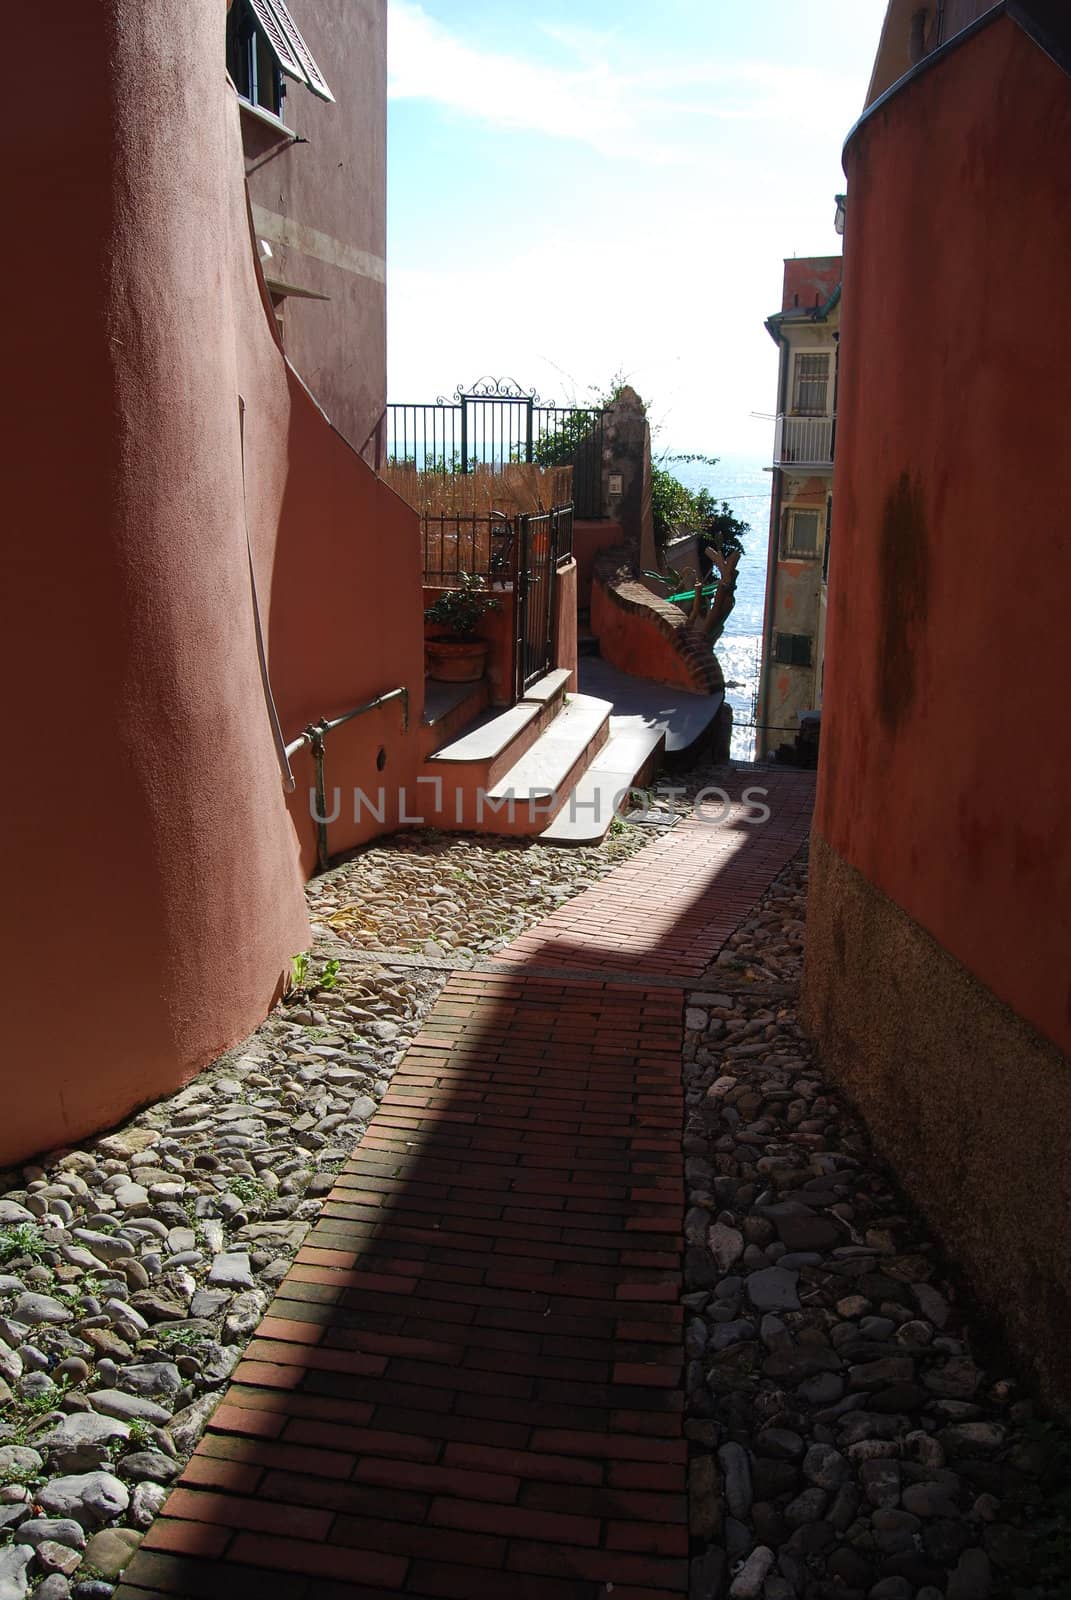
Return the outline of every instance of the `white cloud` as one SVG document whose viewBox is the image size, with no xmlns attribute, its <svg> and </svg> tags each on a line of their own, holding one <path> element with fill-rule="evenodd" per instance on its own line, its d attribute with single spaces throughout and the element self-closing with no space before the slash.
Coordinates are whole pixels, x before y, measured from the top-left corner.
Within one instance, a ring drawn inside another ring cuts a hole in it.
<svg viewBox="0 0 1071 1600">
<path fill-rule="evenodd" d="M 622 54 L 619 34 L 572 25 L 539 24 L 539 32 L 560 47 L 563 60 L 555 64 L 482 48 L 459 37 L 414 0 L 390 0 L 388 95 L 395 100 L 424 100 L 485 124 L 582 142 L 602 153 L 655 166 L 695 164 L 697 152 L 693 137 L 685 137 L 681 124 L 692 118 L 704 121 L 774 121 L 788 123 L 843 117 L 844 78 L 835 71 L 758 62 L 724 63 L 709 60 L 626 67 L 614 62 Z"/>
<path fill-rule="evenodd" d="M 504 127 L 581 140 L 602 148 L 629 124 L 622 80 L 616 77 L 605 63 L 560 70 L 515 56 L 482 50 L 461 40 L 411 0 L 393 0 L 390 10 L 388 95 L 394 100 L 419 99 L 434 102 L 463 115 Z"/>
<path fill-rule="evenodd" d="M 526 136 L 525 226 L 499 226 L 493 196 L 477 207 L 459 167 L 444 192 L 461 197 L 456 234 L 427 250 L 419 237 L 420 198 L 407 171 L 398 178 L 397 200 L 408 221 L 388 271 L 391 399 L 426 401 L 486 374 L 509 376 L 559 402 L 586 398 L 588 386 L 605 384 L 622 366 L 661 424 L 661 440 L 676 447 L 763 459 L 771 446 L 772 425 L 750 415 L 775 409 L 776 352 L 762 322 L 780 304 L 783 257 L 837 250 L 832 221 L 841 140 L 858 113 L 866 71 L 797 61 L 783 39 L 781 59 L 735 61 L 697 50 L 645 55 L 625 30 L 584 27 L 582 3 L 575 22 L 515 22 L 528 43 L 497 50 L 438 21 L 416 0 L 391 0 L 390 93 L 394 102 L 423 102 L 446 110 L 441 136 L 446 149 L 458 128 L 519 131 Z M 599 165 L 577 160 L 578 145 L 600 153 Z M 574 169 L 582 173 L 575 191 L 592 204 L 571 205 Z M 447 15 L 442 0 L 424 0 Z"/>
</svg>

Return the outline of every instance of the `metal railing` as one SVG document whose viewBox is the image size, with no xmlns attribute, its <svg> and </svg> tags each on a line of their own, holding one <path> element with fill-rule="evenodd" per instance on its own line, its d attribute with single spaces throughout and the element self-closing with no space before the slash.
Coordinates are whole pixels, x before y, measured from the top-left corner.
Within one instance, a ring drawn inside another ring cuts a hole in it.
<svg viewBox="0 0 1071 1600">
<path fill-rule="evenodd" d="M 774 465 L 827 466 L 832 464 L 834 448 L 836 420 L 835 416 L 794 416 L 779 414 L 776 420 L 774 451 Z"/>
<path fill-rule="evenodd" d="M 467 389 L 459 387 L 450 401 L 441 396 L 433 403 L 389 403 L 386 409 L 385 459 L 389 461 L 412 462 L 418 470 L 466 474 L 483 465 L 499 469 L 511 463 L 534 463 L 544 466 L 573 466 L 573 501 L 577 517 L 600 520 L 604 515 L 602 483 L 605 411 L 598 407 L 571 407 L 542 403 L 535 391 L 524 391 L 513 380 L 486 378 Z"/>
<path fill-rule="evenodd" d="M 513 556 L 516 534 L 515 520 L 502 514 L 425 513 L 421 517 L 423 548 L 424 584 L 436 586 L 452 586 L 462 574 L 476 575 L 491 581 L 501 581 L 513 577 Z"/>
<path fill-rule="evenodd" d="M 361 716 L 397 700 L 402 701 L 402 732 L 409 729 L 409 687 L 402 686 L 383 693 L 335 718 L 323 718 L 306 726 L 302 733 L 285 746 L 285 755 L 287 763 L 307 744 L 312 752 L 315 776 L 315 818 L 317 830 L 317 848 L 318 870 L 327 871 L 330 857 L 327 827 L 328 821 L 324 767 L 325 759 L 325 743 L 328 734 Z M 291 792 L 295 786 L 291 774 Z"/>
<path fill-rule="evenodd" d="M 555 657 L 556 598 L 555 593 L 559 569 L 571 559 L 573 514 L 571 506 L 536 515 L 518 517 L 519 544 L 515 584 L 516 594 L 514 648 L 514 681 L 516 698 L 521 698 L 532 684 L 551 670 Z"/>
<path fill-rule="evenodd" d="M 566 565 L 572 559 L 574 506 L 554 507 L 549 513 L 509 516 L 499 512 L 488 515 L 457 513 L 424 513 L 421 520 L 423 547 L 424 583 L 429 586 L 453 587 L 462 574 L 479 576 L 490 582 L 511 582 L 516 580 L 522 543 L 521 536 L 525 528 L 546 528 L 551 534 L 556 569 Z"/>
</svg>

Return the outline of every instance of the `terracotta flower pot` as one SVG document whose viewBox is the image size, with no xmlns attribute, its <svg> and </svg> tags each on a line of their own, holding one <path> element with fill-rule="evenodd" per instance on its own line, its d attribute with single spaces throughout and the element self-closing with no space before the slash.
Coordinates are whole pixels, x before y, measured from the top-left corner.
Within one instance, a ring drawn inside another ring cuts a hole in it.
<svg viewBox="0 0 1071 1600">
<path fill-rule="evenodd" d="M 462 640 L 455 638 L 429 638 L 425 642 L 428 675 L 434 680 L 452 682 L 474 682 L 483 677 L 488 649 L 488 641 L 482 639 Z"/>
</svg>

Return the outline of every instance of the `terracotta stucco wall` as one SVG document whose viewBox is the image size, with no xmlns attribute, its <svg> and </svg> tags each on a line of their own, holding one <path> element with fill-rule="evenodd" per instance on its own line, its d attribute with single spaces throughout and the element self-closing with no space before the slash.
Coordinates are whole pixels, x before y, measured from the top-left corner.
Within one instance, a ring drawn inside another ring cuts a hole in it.
<svg viewBox="0 0 1071 1600">
<path fill-rule="evenodd" d="M 15 27 L 18 60 L 49 62 L 50 94 L 27 72 L 11 78 L 8 107 L 21 135 L 9 175 L 9 205 L 25 222 L 11 238 L 8 263 L 20 286 L 19 315 L 8 320 L 6 429 L 13 448 L 6 503 L 12 529 L 4 626 L 5 682 L 16 686 L 26 761 L 5 800 L 5 971 L 18 977 L 20 1004 L 7 1018 L 1 1162 L 84 1135 L 187 1077 L 264 1016 L 291 954 L 309 941 L 301 885 L 313 834 L 301 785 L 287 810 L 258 671 L 246 538 L 251 541 L 273 683 L 288 738 L 308 720 L 414 677 L 413 723 L 421 717 L 419 563 L 416 517 L 387 492 L 333 431 L 285 365 L 256 276 L 247 217 L 237 104 L 224 79 L 224 8 L 215 0 L 189 0 L 176 28 L 172 0 L 59 0 L 45 11 L 21 7 Z M 397 774 L 416 769 L 415 741 L 399 738 L 396 707 L 330 746 L 333 782 L 387 742 Z M 239 397 L 245 400 L 244 464 L 239 421 Z"/>
<path fill-rule="evenodd" d="M 573 541 L 573 551 L 577 569 L 577 591 L 578 605 L 585 609 L 590 606 L 593 574 L 596 559 L 601 552 L 617 546 L 623 542 L 624 533 L 620 522 L 608 520 L 594 521 L 578 520 L 574 522 Z"/>
<path fill-rule="evenodd" d="M 1071 761 L 1061 713 L 1067 672 L 1067 598 L 1071 581 L 1071 490 L 1065 467 L 1071 332 L 1062 314 L 1071 249 L 1066 154 L 1071 138 L 1071 82 L 1008 18 L 1000 17 L 877 112 L 848 146 L 849 205 L 824 717 L 816 829 L 837 851 L 1020 1016 L 1067 1053 L 1071 1046 L 1071 843 L 1066 820 Z"/>
</svg>

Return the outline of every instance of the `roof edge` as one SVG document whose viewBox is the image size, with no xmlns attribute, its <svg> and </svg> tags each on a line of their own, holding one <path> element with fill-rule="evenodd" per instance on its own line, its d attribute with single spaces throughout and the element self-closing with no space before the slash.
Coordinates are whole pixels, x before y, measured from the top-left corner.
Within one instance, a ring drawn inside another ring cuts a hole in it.
<svg viewBox="0 0 1071 1600">
<path fill-rule="evenodd" d="M 1028 0 L 999 0 L 999 3 L 931 52 L 898 79 L 860 115 L 845 138 L 842 150 L 842 169 L 846 170 L 844 163 L 849 147 L 857 135 L 874 116 L 922 76 L 944 62 L 948 57 L 1002 17 L 1007 16 L 1063 71 L 1071 76 L 1071 47 L 1031 11 Z"/>
<path fill-rule="evenodd" d="M 842 147 L 842 168 L 846 173 L 845 160 L 849 147 L 864 127 L 882 110 L 915 82 L 940 64 L 963 45 L 1008 12 L 1008 0 L 1000 0 L 1000 3 L 925 56 L 892 84 L 874 101 L 866 107 L 847 134 Z"/>
<path fill-rule="evenodd" d="M 803 315 L 792 315 L 783 311 L 772 314 L 765 320 L 764 325 L 774 342 L 780 343 L 781 336 L 779 330 L 786 321 L 791 326 L 803 326 L 809 323 L 817 323 L 827 321 L 830 313 L 839 303 L 842 292 L 842 282 L 839 282 L 824 303 L 809 310 Z"/>
</svg>

